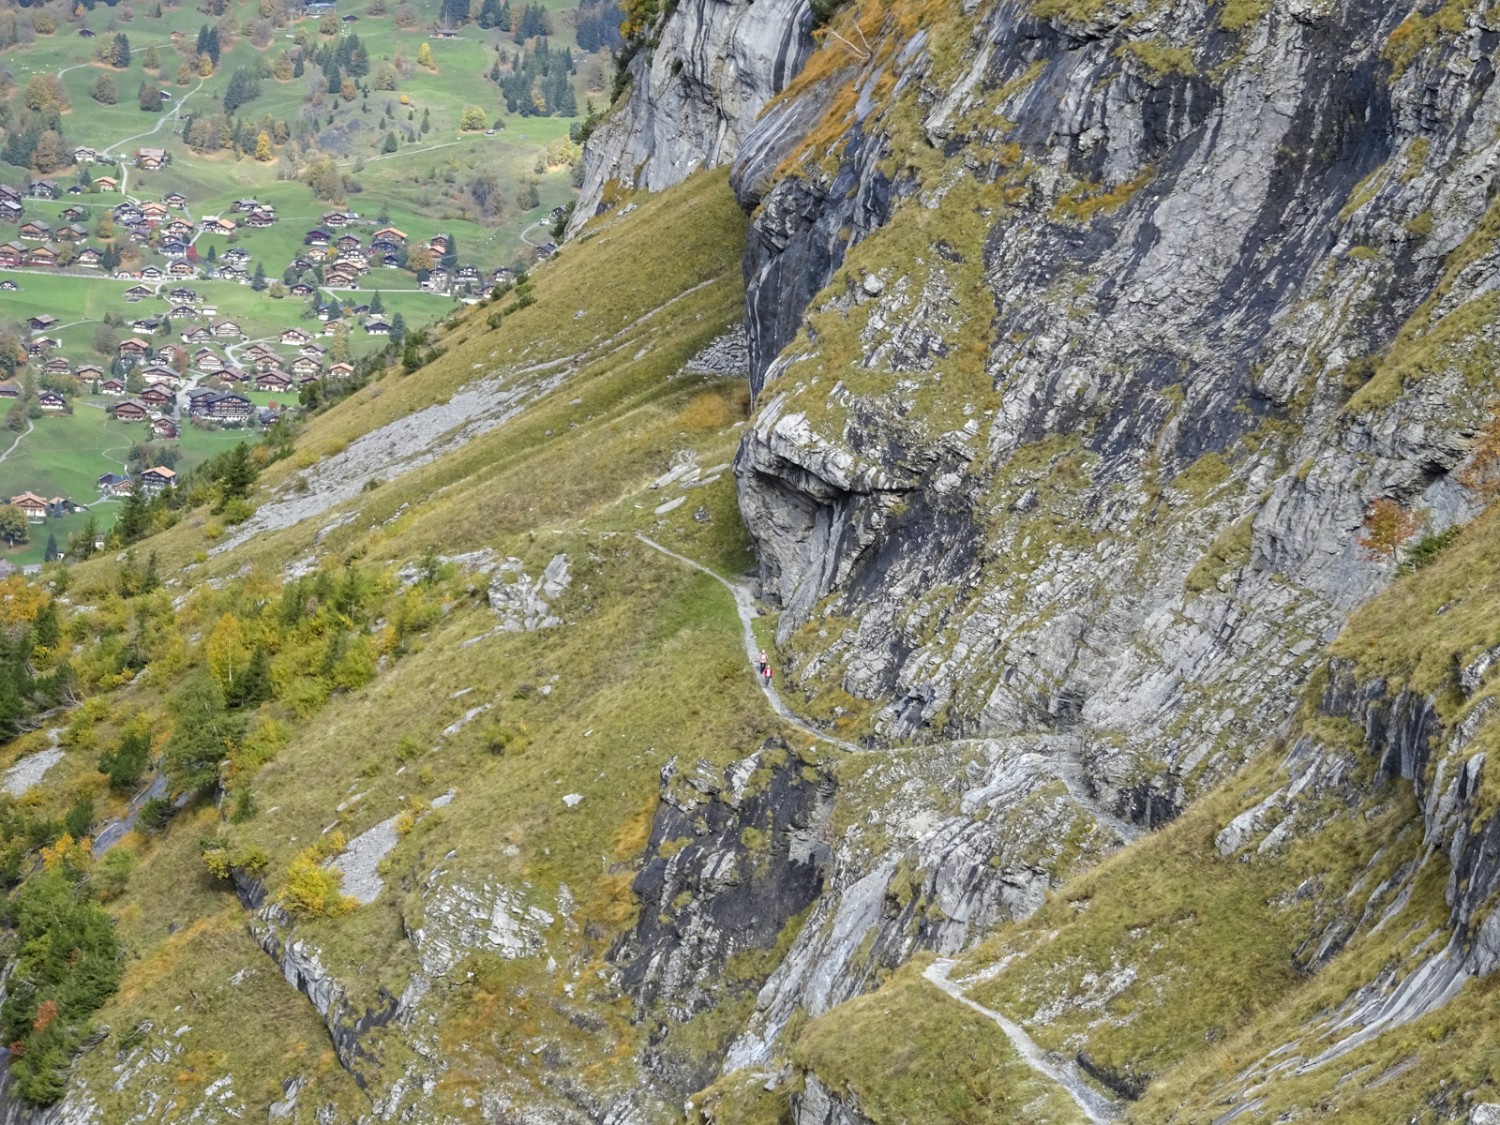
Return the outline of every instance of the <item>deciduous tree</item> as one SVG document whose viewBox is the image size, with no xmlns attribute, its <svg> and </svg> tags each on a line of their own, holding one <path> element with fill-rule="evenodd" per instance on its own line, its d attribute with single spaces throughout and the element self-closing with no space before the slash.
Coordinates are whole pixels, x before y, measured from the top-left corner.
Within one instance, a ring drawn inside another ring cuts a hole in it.
<svg viewBox="0 0 1500 1125">
<path fill-rule="evenodd" d="M 1394 559 L 1402 546 L 1420 530 L 1423 520 L 1419 514 L 1403 507 L 1395 501 L 1387 498 L 1380 498 L 1371 503 L 1366 511 L 1364 526 L 1365 533 L 1356 539 L 1368 560 Z"/>
</svg>

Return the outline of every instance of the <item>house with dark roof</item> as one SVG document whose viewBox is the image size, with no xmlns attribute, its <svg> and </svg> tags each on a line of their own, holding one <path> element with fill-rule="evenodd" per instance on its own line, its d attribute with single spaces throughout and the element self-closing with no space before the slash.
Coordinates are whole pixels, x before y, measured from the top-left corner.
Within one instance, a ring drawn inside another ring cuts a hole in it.
<svg viewBox="0 0 1500 1125">
<path fill-rule="evenodd" d="M 117 421 L 128 423 L 145 422 L 151 414 L 144 404 L 134 399 L 128 399 L 117 404 L 112 411 Z"/>
</svg>

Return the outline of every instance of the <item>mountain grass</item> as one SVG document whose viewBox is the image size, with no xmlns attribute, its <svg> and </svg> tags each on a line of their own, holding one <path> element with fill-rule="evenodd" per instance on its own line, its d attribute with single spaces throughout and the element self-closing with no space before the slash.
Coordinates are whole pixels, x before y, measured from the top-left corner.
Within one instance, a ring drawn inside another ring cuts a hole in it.
<svg viewBox="0 0 1500 1125">
<path fill-rule="evenodd" d="M 126 837 L 137 860 L 123 891 L 108 902 L 131 959 L 119 997 L 99 1015 L 118 1037 L 144 1019 L 167 1025 L 184 987 L 196 995 L 188 1044 L 223 1044 L 192 1066 L 208 1082 L 227 1072 L 260 1107 L 290 1072 L 314 1077 L 311 1096 L 344 1104 L 352 1079 L 330 1059 L 318 1019 L 243 932 L 244 912 L 201 854 L 260 855 L 273 893 L 309 845 L 333 851 L 382 819 L 400 815 L 404 834 L 383 865 L 387 885 L 373 904 L 340 915 L 299 921 L 296 932 L 346 985 L 356 1012 L 404 990 L 418 960 L 403 932 L 423 925 L 433 885 L 504 886 L 554 916 L 540 956 L 494 965 L 481 953 L 429 1002 L 446 1035 L 469 1046 L 451 1052 L 437 1101 L 459 1118 L 474 1091 L 506 1086 L 543 1105 L 549 1096 L 522 1062 L 540 1044 L 564 1054 L 594 1089 L 633 1084 L 641 1033 L 618 995 L 593 984 L 615 939 L 636 917 L 630 884 L 646 842 L 663 768 L 670 759 L 720 768 L 786 731 L 766 704 L 744 659 L 734 602 L 720 584 L 637 541 L 638 530 L 730 576 L 751 561 L 730 475 L 676 492 L 648 487 L 679 456 L 692 454 L 705 471 L 731 460 L 748 402 L 738 382 L 680 372 L 686 359 L 740 316 L 740 216 L 721 172 L 697 177 L 667 200 L 642 200 L 630 225 L 602 229 L 537 274 L 535 304 L 486 327 L 487 308 L 458 316 L 444 332 L 445 355 L 411 376 L 390 375 L 315 420 L 298 442 L 303 451 L 329 450 L 475 380 L 564 359 L 574 368 L 562 384 L 513 420 L 345 504 L 353 521 L 319 537 L 337 510 L 193 564 L 194 589 L 177 577 L 156 606 L 173 624 L 151 667 L 101 699 L 77 735 L 80 746 L 37 797 L 64 805 L 128 715 L 143 709 L 157 728 L 171 723 L 173 692 L 208 664 L 206 638 L 229 612 L 252 637 L 263 606 L 278 606 L 286 562 L 310 554 L 341 573 L 346 562 L 369 574 L 367 612 L 383 615 L 350 640 L 384 653 L 368 677 L 313 700 L 274 699 L 245 725 L 272 719 L 287 731 L 273 755 L 234 751 L 230 801 L 193 804 L 162 831 Z M 431 550 L 450 554 L 488 548 L 535 577 L 557 553 L 568 556 L 573 582 L 552 608 L 565 624 L 535 633 L 496 632 L 482 577 L 449 567 L 423 597 L 423 620 L 389 650 L 386 627 L 415 611 L 395 574 Z M 120 562 L 109 557 L 73 567 L 73 597 L 94 603 L 101 631 L 127 627 L 133 607 L 112 592 Z M 203 515 L 195 514 L 137 549 L 157 551 L 165 574 L 203 550 Z M 392 1082 L 413 1058 L 401 1035 L 370 1034 L 368 1073 Z M 223 982 L 243 971 L 270 995 L 237 1008 Z M 265 488 L 289 487 L 300 470 L 294 458 L 266 471 Z M 283 1005 L 300 1012 L 295 1051 L 274 1028 Z M 80 1064 L 91 1088 L 103 1082 L 113 1045 Z M 489 1037 L 474 1030 L 520 1005 L 529 1014 Z M 722 1031 L 696 1024 L 677 1033 L 683 1050 Z M 593 279 L 629 270 L 637 284 L 603 289 Z M 771 966 L 756 960 L 744 982 L 748 997 Z M 653 509 L 677 494 L 688 502 L 660 517 Z M 122 1111 L 138 1089 L 110 1100 Z"/>
<path fill-rule="evenodd" d="M 797 1039 L 794 1055 L 798 1067 L 838 1094 L 855 1102 L 861 1115 L 875 1122 L 921 1122 L 996 1125 L 1003 1122 L 1077 1122 L 1083 1119 L 1076 1105 L 1059 1088 L 1030 1069 L 1015 1052 L 999 1026 L 942 993 L 920 976 L 931 956 L 919 956 L 900 969 L 878 992 L 857 998 L 808 1023 Z"/>
</svg>

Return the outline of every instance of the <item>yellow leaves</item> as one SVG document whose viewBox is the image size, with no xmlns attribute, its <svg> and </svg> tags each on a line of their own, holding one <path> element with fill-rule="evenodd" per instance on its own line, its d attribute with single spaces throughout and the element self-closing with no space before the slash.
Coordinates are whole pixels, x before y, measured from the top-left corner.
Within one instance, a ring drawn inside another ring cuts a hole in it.
<svg viewBox="0 0 1500 1125">
<path fill-rule="evenodd" d="M 87 836 L 76 840 L 66 832 L 50 846 L 44 846 L 40 852 L 45 871 L 51 872 L 62 864 L 74 872 L 82 873 L 88 870 L 92 862 L 90 842 Z"/>
<path fill-rule="evenodd" d="M 206 642 L 206 657 L 210 673 L 226 694 L 232 691 L 236 676 L 241 675 L 248 663 L 250 655 L 238 619 L 226 612 L 221 617 Z"/>
<path fill-rule="evenodd" d="M 7 629 L 30 624 L 48 600 L 48 595 L 44 589 L 29 582 L 17 573 L 0 581 L 0 626 Z"/>
<path fill-rule="evenodd" d="M 1366 511 L 1365 525 L 1366 533 L 1356 539 L 1368 559 L 1394 558 L 1401 545 L 1417 533 L 1423 524 L 1422 516 L 1387 498 L 1380 498 L 1373 502 Z"/>
<path fill-rule="evenodd" d="M 323 867 L 320 862 L 320 849 L 316 846 L 304 850 L 291 862 L 284 883 L 277 895 L 277 902 L 292 913 L 310 917 L 336 916 L 351 912 L 358 903 L 341 892 L 342 873 Z"/>
</svg>

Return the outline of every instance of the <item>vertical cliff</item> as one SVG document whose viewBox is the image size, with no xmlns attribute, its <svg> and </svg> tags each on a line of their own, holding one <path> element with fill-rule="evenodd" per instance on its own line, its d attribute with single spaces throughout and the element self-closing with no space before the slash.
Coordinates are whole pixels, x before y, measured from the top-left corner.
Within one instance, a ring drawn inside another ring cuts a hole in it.
<svg viewBox="0 0 1500 1125">
<path fill-rule="evenodd" d="M 797 74 L 811 50 L 811 13 L 806 0 L 685 0 L 629 43 L 628 92 L 594 131 L 585 150 L 583 180 L 569 232 L 573 235 L 590 219 L 636 189 L 659 191 L 680 182 L 696 170 L 718 167 L 733 160 L 763 107 Z"/>
</svg>

